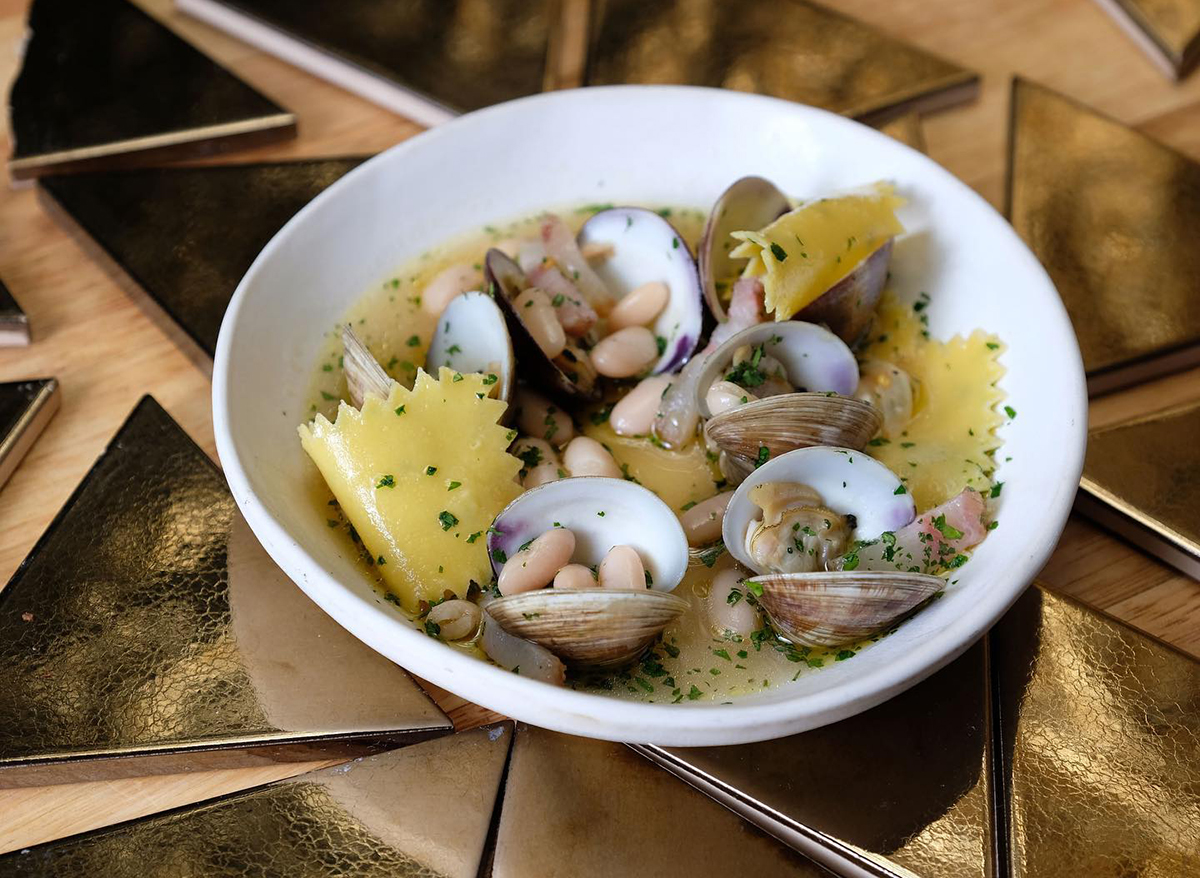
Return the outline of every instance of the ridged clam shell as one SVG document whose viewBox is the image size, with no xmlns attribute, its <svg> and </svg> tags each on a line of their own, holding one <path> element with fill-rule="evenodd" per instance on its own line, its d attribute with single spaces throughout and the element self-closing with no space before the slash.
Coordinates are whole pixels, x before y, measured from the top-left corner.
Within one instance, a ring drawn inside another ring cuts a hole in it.
<svg viewBox="0 0 1200 878">
<path fill-rule="evenodd" d="M 676 596 L 653 590 L 624 590 L 612 589 L 558 590 L 550 588 L 500 598 L 489 603 L 487 610 L 508 632 L 541 645 L 568 663 L 577 667 L 612 668 L 632 662 L 649 647 L 667 625 L 688 608 L 688 602 Z"/>
<path fill-rule="evenodd" d="M 351 404 L 356 408 L 360 408 L 368 394 L 373 394 L 386 399 L 390 393 L 393 381 L 348 324 L 342 330 L 344 372 Z"/>
<path fill-rule="evenodd" d="M 861 450 L 881 426 L 881 414 L 871 405 L 850 397 L 809 392 L 777 395 L 750 402 L 715 416 L 707 422 L 706 431 L 711 440 L 730 454 L 751 460 L 756 460 L 760 448 L 767 447 L 772 458 L 796 449 L 818 445 L 829 445 Z"/>
<path fill-rule="evenodd" d="M 828 647 L 863 639 L 889 626 L 945 587 L 945 581 L 939 577 L 912 573 L 857 571 L 831 571 L 827 572 L 760 575 L 748 581 L 761 584 L 763 592 L 758 601 L 777 630 L 798 645 Z"/>
<path fill-rule="evenodd" d="M 826 325 L 834 334 L 850 345 L 854 345 L 868 329 L 874 316 L 875 309 L 887 279 L 893 240 L 889 239 L 864 259 L 844 278 L 796 314 L 794 319 Z"/>
</svg>

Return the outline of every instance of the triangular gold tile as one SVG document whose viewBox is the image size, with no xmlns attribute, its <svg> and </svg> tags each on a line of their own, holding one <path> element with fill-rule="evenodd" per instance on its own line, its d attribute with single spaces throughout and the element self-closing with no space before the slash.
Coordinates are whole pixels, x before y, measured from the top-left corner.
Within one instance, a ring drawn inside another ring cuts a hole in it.
<svg viewBox="0 0 1200 878">
<path fill-rule="evenodd" d="M 0 856 L 0 877 L 37 876 L 44 878 L 139 878 L 146 876 L 202 876 L 206 878 L 245 878 L 252 875 L 315 878 L 477 878 L 512 737 L 511 725 L 504 724 L 451 736 L 359 760 L 149 818 Z"/>
<path fill-rule="evenodd" d="M 638 0 L 596 0 L 587 84 L 647 83 L 715 86 L 770 95 L 817 106 L 875 124 L 913 110 L 928 112 L 974 98 L 978 90 L 978 75 L 824 7 L 801 0 L 663 0 L 651 4 Z"/>
<path fill-rule="evenodd" d="M 56 379 L 50 378 L 18 382 L 0 383 L 0 489 L 6 482 L 59 407 L 60 401 L 59 385 Z"/>
<path fill-rule="evenodd" d="M 1090 392 L 1103 392 L 1200 361 L 1200 252 L 1193 233 L 1200 221 L 1200 165 L 1140 133 L 1035 83 L 1017 78 L 1013 88 L 1008 203 L 1009 219 L 1050 273 L 1070 315 L 1081 347 Z"/>
<path fill-rule="evenodd" d="M 1091 433 L 1077 503 L 1081 511 L 1188 574 L 1200 580 L 1200 444 L 1200 403 L 1193 403 Z"/>
<path fill-rule="evenodd" d="M 1200 52 L 1200 4 L 1194 0 L 1096 0 L 1130 35 L 1143 51 L 1171 77 L 1180 78 L 1193 68 Z"/>
<path fill-rule="evenodd" d="M 22 179 L 62 169 L 81 169 L 155 159 L 172 158 L 295 136 L 295 117 L 214 62 L 128 0 L 32 0 L 21 69 L 11 89 L 10 102 L 14 150 L 9 166 L 13 179 Z"/>
<path fill-rule="evenodd" d="M 21 346 L 29 344 L 31 340 L 29 322 L 27 317 L 4 284 L 0 281 L 0 347 Z"/>
<path fill-rule="evenodd" d="M 203 370 L 210 371 L 220 325 L 234 289 L 261 249 L 300 208 L 364 159 L 356 157 L 220 166 L 155 168 L 42 177 L 38 192 L 48 209 L 112 275 Z"/>
<path fill-rule="evenodd" d="M 911 147 L 921 152 L 926 152 L 926 144 L 920 115 L 916 113 L 907 113 L 879 126 L 878 130 Z"/>
<path fill-rule="evenodd" d="M 726 878 L 733 875 L 820 877 L 828 874 L 808 859 L 772 839 L 710 799 L 653 766 L 624 745 L 569 736 L 522 724 L 518 726 L 502 805 L 491 878 L 526 878 L 530 876 L 562 876 L 566 878 L 608 878 L 612 876 L 687 876 L 691 878 Z"/>
<path fill-rule="evenodd" d="M 402 670 L 355 639 L 312 603 L 267 557 L 241 518 L 220 471 L 151 397 L 143 399 L 0 594 L 0 785 L 24 785 L 214 765 L 243 765 L 270 759 L 318 758 L 336 743 L 361 750 L 449 733 L 451 723 Z"/>
<path fill-rule="evenodd" d="M 986 645 L 981 641 L 949 666 L 900 695 L 860 715 L 809 732 L 746 746 L 693 748 L 642 746 L 634 748 L 690 783 L 694 783 L 760 827 L 834 869 L 894 878 L 992 878 L 1002 859 L 994 844 L 996 825 L 993 803 L 990 691 Z"/>
<path fill-rule="evenodd" d="M 1132 876 L 1195 878 L 1200 855 L 1200 664 L 1194 658 L 1087 607 L 1036 586 L 1025 593 L 990 634 L 997 685 L 999 774 L 1008 802 L 1005 839 L 1012 878 L 1126 878 Z"/>
</svg>

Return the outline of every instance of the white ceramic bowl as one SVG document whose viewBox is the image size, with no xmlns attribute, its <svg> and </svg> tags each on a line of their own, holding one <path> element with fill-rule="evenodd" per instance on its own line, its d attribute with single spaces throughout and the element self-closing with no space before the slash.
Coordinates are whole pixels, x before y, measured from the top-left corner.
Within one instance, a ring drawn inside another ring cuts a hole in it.
<svg viewBox="0 0 1200 878">
<path fill-rule="evenodd" d="M 1086 395 L 1079 351 L 1067 315 L 1047 275 L 1004 220 L 986 202 L 930 159 L 876 131 L 827 112 L 761 96 L 695 88 L 626 86 L 544 94 L 473 113 L 400 144 L 350 172 L 298 213 L 263 250 L 239 286 L 224 319 L 215 360 L 213 399 L 217 447 L 233 494 L 257 537 L 276 562 L 317 604 L 365 643 L 424 678 L 476 703 L 531 723 L 578 735 L 669 745 L 718 745 L 774 738 L 840 720 L 897 694 L 958 656 L 1000 617 L 1045 563 L 1065 523 L 1081 470 L 1086 428 Z M 893 179 L 910 201 L 901 216 L 909 234 L 896 246 L 892 280 L 902 291 L 931 293 L 930 332 L 941 338 L 983 326 L 1007 342 L 1002 385 L 1018 417 L 1003 427 L 997 478 L 1005 482 L 996 529 L 975 553 L 944 597 L 857 657 L 732 704 L 641 704 L 551 687 L 470 658 L 412 629 L 376 594 L 303 489 L 311 465 L 300 448 L 295 427 L 305 416 L 305 396 L 321 338 L 357 297 L 407 260 L 455 235 L 554 206 L 597 202 L 667 204 L 707 207 L 730 182 L 746 173 L 766 176 L 794 197 L 817 195 L 882 178 Z"/>
</svg>

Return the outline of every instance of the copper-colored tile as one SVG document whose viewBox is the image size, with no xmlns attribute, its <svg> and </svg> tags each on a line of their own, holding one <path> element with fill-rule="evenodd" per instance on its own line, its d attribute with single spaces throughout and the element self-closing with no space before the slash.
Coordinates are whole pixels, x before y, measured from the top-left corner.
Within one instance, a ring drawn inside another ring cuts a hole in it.
<svg viewBox="0 0 1200 878">
<path fill-rule="evenodd" d="M 23 346 L 29 344 L 31 339 L 29 322 L 27 317 L 4 284 L 0 281 L 0 347 Z"/>
<path fill-rule="evenodd" d="M 380 3 L 375 0 L 340 0 L 335 6 L 279 0 L 175 0 L 180 9 L 253 44 L 396 111 L 430 125 L 454 115 L 541 91 L 546 74 L 547 50 L 557 6 L 556 0 L 413 0 Z"/>
<path fill-rule="evenodd" d="M 1018 78 L 1013 89 L 1008 202 L 1010 220 L 1050 273 L 1071 317 L 1081 348 L 1090 391 L 1104 392 L 1200 361 L 1200 249 L 1195 246 L 1193 230 L 1200 220 L 1200 165 L 1143 135 L 1039 85 Z"/>
<path fill-rule="evenodd" d="M 1200 444 L 1200 404 L 1193 403 L 1113 427 L 1091 432 L 1077 504 L 1081 511 L 1184 572 L 1200 580 Z"/>
<path fill-rule="evenodd" d="M 1200 52 L 1200 4 L 1194 0 L 1097 0 L 1100 6 L 1110 12 L 1148 56 L 1172 77 L 1180 78 L 1193 68 Z"/>
<path fill-rule="evenodd" d="M 993 788 L 990 780 L 991 734 L 987 646 L 981 641 L 948 667 L 904 693 L 867 712 L 835 724 L 787 738 L 734 747 L 684 748 L 639 747 L 645 754 L 690 782 L 696 782 L 753 822 L 836 870 L 857 869 L 869 875 L 962 878 L 1000 875 L 1000 855 L 994 846 Z"/>
<path fill-rule="evenodd" d="M 45 177 L 38 183 L 44 204 L 81 242 L 201 368 L 210 371 L 221 321 L 236 286 L 262 248 L 300 208 L 364 159 L 355 157 L 258 164 L 116 171 Z"/>
<path fill-rule="evenodd" d="M 771 95 L 832 110 L 874 124 L 911 111 L 932 111 L 973 98 L 978 91 L 978 75 L 822 6 L 799 0 L 664 0 L 650 4 L 636 0 L 595 0 L 588 84 L 646 83 L 714 86 Z"/>
<path fill-rule="evenodd" d="M 268 759 L 313 757 L 340 741 L 360 748 L 407 742 L 449 732 L 450 722 L 400 668 L 358 642 L 307 599 L 267 557 L 239 515 L 221 473 L 151 397 L 144 398 L 0 595 L 0 785 L 42 784 L 148 771 L 179 771 L 195 765 L 237 765 Z M 105 757 L 138 756 L 143 762 Z"/>
<path fill-rule="evenodd" d="M 46 878 L 141 878 L 150 874 L 162 878 L 246 878 L 250 876 L 285 876 L 303 878 L 475 878 L 479 871 L 512 734 L 511 725 L 499 725 L 393 751 L 164 814 L 0 857 L 0 877 L 39 876 Z"/>
<path fill-rule="evenodd" d="M 907 113 L 879 126 L 880 131 L 921 152 L 926 152 L 926 144 L 920 116 L 916 113 Z"/>
<path fill-rule="evenodd" d="M 1041 588 L 1031 588 L 990 634 L 998 688 L 1001 782 L 1008 795 L 1007 829 L 1011 874 L 1017 878 L 1052 875 L 1061 878 L 1119 878 L 1136 875 L 1170 878 L 1200 873 L 1200 665 L 1195 660 L 1112 619 Z"/>
<path fill-rule="evenodd" d="M 511 757 L 493 863 L 492 878 L 609 878 L 613 876 L 688 876 L 692 878 L 726 878 L 731 875 L 818 876 L 828 874 L 806 858 L 779 843 L 620 744 L 577 738 L 520 724 Z"/>
<path fill-rule="evenodd" d="M 10 98 L 14 150 L 9 167 L 14 180 L 64 169 L 79 169 L 195 154 L 295 135 L 295 119 L 292 114 L 247 85 L 127 0 L 33 0 L 29 16 L 29 38 Z"/>
<path fill-rule="evenodd" d="M 56 379 L 49 378 L 20 382 L 0 383 L 0 487 L 1 489 L 60 406 L 59 384 Z"/>
</svg>

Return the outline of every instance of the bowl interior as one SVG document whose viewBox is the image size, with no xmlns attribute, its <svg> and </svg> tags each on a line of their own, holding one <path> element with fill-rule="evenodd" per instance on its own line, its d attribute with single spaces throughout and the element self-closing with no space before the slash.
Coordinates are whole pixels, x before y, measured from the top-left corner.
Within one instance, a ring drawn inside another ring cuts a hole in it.
<svg viewBox="0 0 1200 878">
<path fill-rule="evenodd" d="M 472 114 L 399 145 L 352 171 L 303 210 L 266 247 L 240 285 L 222 326 L 214 373 L 214 419 L 221 462 L 249 523 L 274 560 L 325 610 L 364 641 L 414 672 L 473 701 L 527 721 L 575 734 L 675 745 L 734 743 L 780 736 L 840 719 L 894 695 L 957 656 L 1000 616 L 1043 565 L 1065 522 L 1081 469 L 1087 403 L 1079 352 L 1068 320 L 1049 278 L 1001 217 L 977 195 L 927 158 L 871 129 L 821 111 L 759 96 L 683 87 L 612 87 L 541 95 Z M 883 178 L 894 180 L 909 202 L 900 213 L 908 232 L 895 246 L 891 282 L 903 293 L 929 292 L 929 329 L 938 339 L 984 327 L 1005 341 L 1003 390 L 1018 415 L 1003 427 L 996 477 L 1006 483 L 998 511 L 999 523 L 944 596 L 889 637 L 848 661 L 731 704 L 639 704 L 549 687 L 468 658 L 414 631 L 373 590 L 304 488 L 312 472 L 296 436 L 321 338 L 368 287 L 382 281 L 395 267 L 458 234 L 555 206 L 600 202 L 707 207 L 732 180 L 745 174 L 761 174 L 795 197 L 819 195 Z"/>
</svg>

